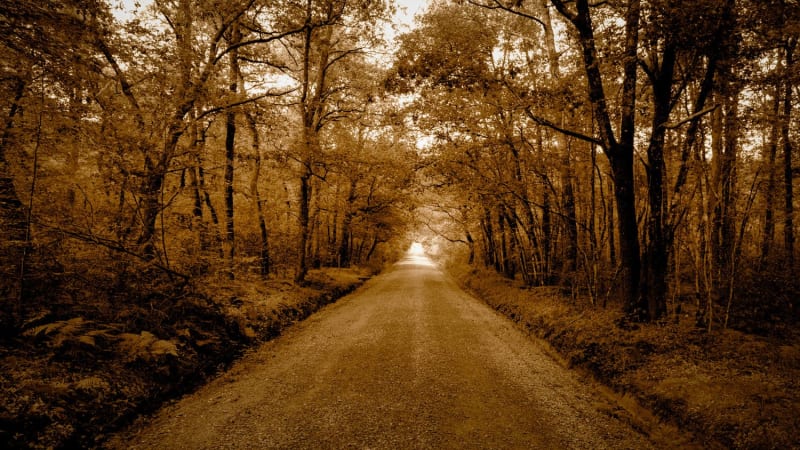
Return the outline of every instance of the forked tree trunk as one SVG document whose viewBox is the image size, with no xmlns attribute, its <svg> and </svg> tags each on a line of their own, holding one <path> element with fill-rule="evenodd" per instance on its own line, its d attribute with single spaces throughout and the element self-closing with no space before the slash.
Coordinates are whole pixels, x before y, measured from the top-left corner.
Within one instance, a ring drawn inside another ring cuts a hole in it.
<svg viewBox="0 0 800 450">
<path fill-rule="evenodd" d="M 582 50 L 583 64 L 587 77 L 587 92 L 592 105 L 599 136 L 597 140 L 608 157 L 615 183 L 614 195 L 616 200 L 619 234 L 621 268 L 620 273 L 621 289 L 627 315 L 636 320 L 646 319 L 639 300 L 640 263 L 638 225 L 636 211 L 634 173 L 634 146 L 636 87 L 638 66 L 637 52 L 639 39 L 639 26 L 641 11 L 639 0 L 630 0 L 625 16 L 625 37 L 623 49 L 623 74 L 621 96 L 619 140 L 614 134 L 611 116 L 604 88 L 591 13 L 591 7 L 588 0 L 575 0 L 575 11 L 562 0 L 550 0 L 560 13 L 572 23 L 577 31 Z"/>
<path fill-rule="evenodd" d="M 643 266 L 643 275 L 641 279 L 639 309 L 652 322 L 666 315 L 667 278 L 669 257 L 671 246 L 670 228 L 667 215 L 666 198 L 666 165 L 664 153 L 666 127 L 672 108 L 672 90 L 674 82 L 674 71 L 677 53 L 672 42 L 667 42 L 662 50 L 660 71 L 653 71 L 651 78 L 654 109 L 651 128 L 651 136 L 647 151 L 648 159 L 647 175 L 648 187 L 649 213 L 647 221 L 647 234 L 648 240 L 642 260 Z"/>
</svg>

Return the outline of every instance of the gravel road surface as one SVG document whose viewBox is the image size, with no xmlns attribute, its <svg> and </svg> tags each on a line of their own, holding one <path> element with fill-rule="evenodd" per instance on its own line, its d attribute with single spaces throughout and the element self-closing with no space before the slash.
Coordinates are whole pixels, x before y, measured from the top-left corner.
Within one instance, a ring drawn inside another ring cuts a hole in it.
<svg viewBox="0 0 800 450">
<path fill-rule="evenodd" d="M 410 254 L 391 270 L 367 282 L 361 289 L 289 329 L 286 334 L 249 353 L 228 372 L 193 394 L 162 409 L 152 418 L 109 441 L 108 448 L 196 449 L 337 448 L 442 448 L 641 449 L 654 447 L 649 440 L 610 413 L 614 408 L 580 378 L 554 361 L 534 342 L 493 310 L 461 290 L 424 256 Z"/>
</svg>

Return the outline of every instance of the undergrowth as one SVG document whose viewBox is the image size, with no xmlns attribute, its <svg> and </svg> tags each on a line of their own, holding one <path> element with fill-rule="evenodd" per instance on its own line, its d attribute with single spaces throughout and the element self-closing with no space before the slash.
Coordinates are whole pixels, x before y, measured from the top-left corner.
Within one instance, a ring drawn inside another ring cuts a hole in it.
<svg viewBox="0 0 800 450">
<path fill-rule="evenodd" d="M 767 449 L 800 448 L 800 438 L 796 432 L 800 424 L 800 344 L 795 333 L 774 333 L 764 336 L 732 329 L 707 331 L 696 327 L 695 316 L 687 310 L 660 324 L 619 327 L 623 316 L 617 304 L 604 308 L 589 305 L 588 301 L 563 295 L 556 287 L 525 288 L 515 281 L 503 278 L 492 272 L 457 266 L 450 271 L 458 282 L 492 307 L 508 317 L 529 333 L 545 341 L 569 366 L 589 374 L 599 382 L 611 388 L 621 397 L 632 398 L 665 423 L 673 424 L 694 438 L 695 443 L 705 448 Z"/>
<path fill-rule="evenodd" d="M 288 281 L 242 276 L 233 281 L 226 276 L 207 275 L 183 283 L 156 272 L 97 270 L 93 272 L 54 277 L 59 289 L 47 289 L 42 283 L 26 301 L 15 332 L 6 334 L 0 342 L 0 448 L 89 448 L 99 446 L 108 434 L 140 415 L 153 410 L 167 400 L 193 390 L 235 360 L 247 347 L 279 335 L 283 329 L 349 292 L 363 281 L 363 274 L 353 270 L 311 271 L 309 287 L 299 287 Z"/>
</svg>

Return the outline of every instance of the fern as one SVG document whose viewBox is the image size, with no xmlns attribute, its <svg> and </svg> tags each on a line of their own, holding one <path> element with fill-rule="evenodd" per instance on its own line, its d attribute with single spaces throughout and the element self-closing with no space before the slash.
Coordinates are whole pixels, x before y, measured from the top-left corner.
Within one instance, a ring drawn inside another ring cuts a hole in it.
<svg viewBox="0 0 800 450">
<path fill-rule="evenodd" d="M 92 323 L 79 316 L 65 321 L 59 321 L 38 326 L 26 331 L 24 335 L 46 340 L 47 344 L 52 347 L 58 349 L 63 347 L 67 344 L 84 344 L 92 347 L 96 346 L 94 335 L 91 331 L 85 331 Z"/>
<path fill-rule="evenodd" d="M 154 334 L 143 330 L 140 334 L 126 333 L 122 333 L 119 337 L 118 349 L 124 355 L 126 360 L 131 361 L 140 360 L 151 361 L 167 355 L 178 356 L 178 349 L 176 344 L 170 341 L 158 339 Z"/>
<path fill-rule="evenodd" d="M 99 377 L 95 376 L 89 376 L 91 377 L 84 378 L 74 384 L 74 389 L 81 391 L 85 391 L 89 392 L 94 391 L 106 391 L 110 389 L 110 384 L 105 380 Z"/>
<path fill-rule="evenodd" d="M 34 327 L 34 328 L 25 332 L 25 335 L 37 337 L 48 336 L 58 333 L 59 334 L 66 334 L 68 335 L 73 334 L 87 323 L 81 316 L 65 321 L 59 321 Z"/>
<path fill-rule="evenodd" d="M 32 337 L 40 341 L 43 341 L 50 347 L 57 350 L 67 348 L 72 351 L 85 350 L 93 350 L 98 348 L 98 338 L 105 342 L 113 340 L 115 336 L 115 332 L 113 328 L 107 327 L 100 328 L 96 323 L 85 319 L 79 316 L 68 320 L 54 322 L 34 327 L 24 332 L 23 335 Z"/>
</svg>

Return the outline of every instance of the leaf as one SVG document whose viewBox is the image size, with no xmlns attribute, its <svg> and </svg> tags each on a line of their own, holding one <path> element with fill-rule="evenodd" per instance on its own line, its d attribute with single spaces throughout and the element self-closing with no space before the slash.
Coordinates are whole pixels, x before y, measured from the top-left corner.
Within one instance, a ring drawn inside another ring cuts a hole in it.
<svg viewBox="0 0 800 450">
<path fill-rule="evenodd" d="M 59 321 L 38 326 L 26 331 L 23 334 L 27 336 L 32 336 L 36 338 L 45 338 L 49 339 L 48 345 L 55 348 L 60 348 L 65 344 L 69 342 L 82 342 L 91 346 L 95 346 L 93 337 L 87 336 L 91 339 L 85 339 L 86 335 L 84 333 L 86 327 L 92 323 L 79 316 L 65 321 Z"/>
<path fill-rule="evenodd" d="M 92 376 L 83 379 L 74 384 L 74 388 L 77 390 L 87 391 L 102 390 L 106 390 L 110 388 L 110 386 L 108 382 L 101 378 L 96 376 Z"/>
<path fill-rule="evenodd" d="M 212 345 L 220 343 L 219 339 L 213 338 L 208 338 L 210 339 L 205 339 L 197 340 L 194 344 L 198 347 L 203 347 L 208 345 Z"/>
<path fill-rule="evenodd" d="M 178 356 L 178 349 L 175 343 L 165 340 L 158 339 L 155 335 L 147 331 L 142 331 L 140 334 L 124 333 L 120 335 L 119 349 L 126 357 L 127 361 L 133 361 L 138 359 L 148 361 L 167 355 Z"/>
<path fill-rule="evenodd" d="M 92 347 L 96 347 L 96 342 L 93 336 L 89 335 L 90 334 L 86 334 L 78 337 L 77 341 Z"/>
<path fill-rule="evenodd" d="M 151 354 L 156 356 L 167 355 L 178 356 L 178 349 L 176 345 L 172 342 L 164 340 L 157 340 L 150 346 L 149 350 Z"/>
</svg>

